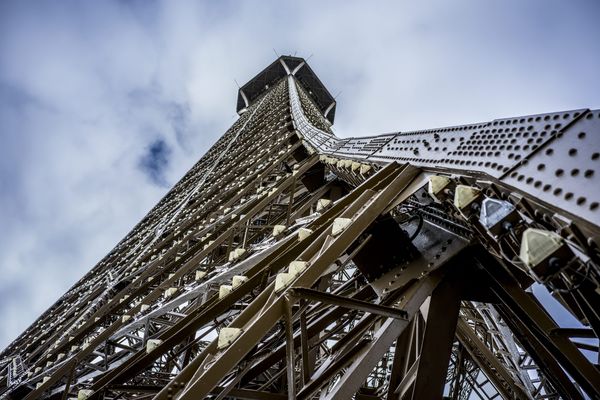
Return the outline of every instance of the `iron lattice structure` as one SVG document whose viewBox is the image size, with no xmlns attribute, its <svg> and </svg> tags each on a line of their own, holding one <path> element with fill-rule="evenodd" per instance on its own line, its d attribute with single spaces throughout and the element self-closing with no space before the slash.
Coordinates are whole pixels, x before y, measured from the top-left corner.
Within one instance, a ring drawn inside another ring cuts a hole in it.
<svg viewBox="0 0 600 400">
<path fill-rule="evenodd" d="M 284 55 L 240 89 L 237 107 L 240 117 L 187 174 L 112 251 L 0 354 L 0 397 L 10 399 L 226 399 L 436 399 L 567 399 L 600 398 L 600 373 L 598 369 L 599 300 L 600 184 L 596 170 L 600 160 L 600 112 L 585 109 L 513 118 L 448 128 L 341 139 L 331 132 L 336 103 L 304 59 Z M 532 284 L 542 284 L 582 325 L 577 327 L 560 326 L 530 291 Z"/>
</svg>

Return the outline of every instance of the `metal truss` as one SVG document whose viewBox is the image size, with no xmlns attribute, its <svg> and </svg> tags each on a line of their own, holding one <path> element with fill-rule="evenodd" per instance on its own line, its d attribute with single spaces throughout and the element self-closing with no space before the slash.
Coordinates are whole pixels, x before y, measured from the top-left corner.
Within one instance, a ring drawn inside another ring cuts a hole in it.
<svg viewBox="0 0 600 400">
<path fill-rule="evenodd" d="M 457 127 L 356 138 L 339 139 L 330 130 L 335 102 L 304 60 L 283 56 L 240 90 L 239 119 L 127 236 L 0 355 L 0 397 L 10 399 L 409 399 L 600 399 L 597 338 L 600 331 L 599 214 L 600 188 L 594 166 L 600 162 L 600 111 L 582 110 L 506 119 Z M 536 282 L 544 286 L 582 325 L 577 327 L 560 326 L 529 289 Z"/>
</svg>

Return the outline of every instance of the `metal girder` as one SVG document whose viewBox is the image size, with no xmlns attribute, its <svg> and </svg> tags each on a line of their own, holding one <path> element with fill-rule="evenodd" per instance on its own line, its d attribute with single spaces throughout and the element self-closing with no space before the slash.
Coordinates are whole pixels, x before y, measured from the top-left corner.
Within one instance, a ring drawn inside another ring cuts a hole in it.
<svg viewBox="0 0 600 400">
<path fill-rule="evenodd" d="M 125 238 L 0 355 L 0 398 L 166 399 L 225 398 L 256 399 L 320 399 L 490 398 L 546 399 L 600 397 L 597 344 L 586 342 L 597 338 L 600 330 L 600 226 L 596 165 L 600 160 L 600 112 L 586 109 L 498 120 L 456 127 L 341 139 L 330 130 L 336 104 L 304 59 L 283 56 L 239 90 L 240 118 Z M 527 288 L 535 281 L 544 286 L 582 326 L 560 326 Z M 525 238 L 532 229 L 537 238 L 529 243 Z"/>
<path fill-rule="evenodd" d="M 462 293 L 462 280 L 457 279 L 456 272 L 438 286 L 432 293 L 427 309 L 426 326 L 422 343 L 422 348 L 417 365 L 411 399 L 433 399 L 441 396 L 444 387 L 447 369 L 450 358 L 450 354 L 456 328 Z"/>
<path fill-rule="evenodd" d="M 491 288 L 498 296 L 504 305 L 522 322 L 524 326 L 553 356 L 561 365 L 590 396 L 594 396 L 598 391 L 600 383 L 600 372 L 576 347 L 572 342 L 563 336 L 550 336 L 549 333 L 557 329 L 557 325 L 545 311 L 536 299 L 521 289 L 515 281 L 510 279 L 503 268 L 486 268 L 494 283 Z"/>
<path fill-rule="evenodd" d="M 509 374 L 505 367 L 501 364 L 488 348 L 475 334 L 463 319 L 458 321 L 457 331 L 457 335 L 460 342 L 469 353 L 471 357 L 485 373 L 488 378 L 493 382 L 496 389 L 501 393 L 503 397 L 509 399 L 513 398 L 517 399 L 521 398 L 526 399 L 530 397 L 519 383 L 515 382 L 515 378 Z"/>
<path fill-rule="evenodd" d="M 328 394 L 327 399 L 346 399 L 356 392 L 366 378 L 376 361 L 381 358 L 390 347 L 395 339 L 399 336 L 408 325 L 408 321 L 400 319 L 389 319 L 381 323 L 381 326 L 376 330 L 372 341 L 360 351 L 352 362 L 340 378 L 333 390 Z M 413 317 L 417 311 L 439 282 L 440 278 L 436 276 L 432 276 L 428 279 L 424 279 L 408 289 L 405 302 L 399 305 L 408 312 L 410 317 Z"/>
<path fill-rule="evenodd" d="M 321 302 L 339 306 L 344 308 L 362 311 L 390 318 L 394 318 L 407 319 L 408 315 L 406 311 L 371 303 L 364 301 L 321 292 L 306 288 L 299 287 L 290 289 L 290 295 L 295 298 Z"/>
<path fill-rule="evenodd" d="M 324 232 L 310 244 L 299 257 L 309 259 L 310 265 L 296 280 L 295 286 L 311 286 L 335 260 L 373 220 L 389 203 L 400 189 L 407 184 L 414 175 L 411 171 L 401 173 L 386 187 L 377 195 L 373 192 L 365 192 L 340 215 L 352 218 L 352 223 L 336 238 L 329 237 L 329 232 Z M 192 378 L 180 396 L 181 399 L 203 397 L 219 382 L 222 377 L 223 372 L 228 372 L 258 341 L 281 317 L 283 302 L 282 297 L 275 292 L 273 282 L 273 292 L 267 291 L 262 292 L 256 300 L 259 304 L 255 307 L 262 310 L 257 319 L 239 320 L 240 317 L 250 312 L 255 313 L 254 308 L 246 308 L 238 318 L 232 322 L 231 326 L 242 330 L 240 337 L 233 343 L 219 354 L 215 353 L 216 341 L 199 357 L 203 360 L 210 356 L 212 364 L 201 373 Z M 355 215 L 353 214 L 369 203 L 369 207 Z"/>
</svg>

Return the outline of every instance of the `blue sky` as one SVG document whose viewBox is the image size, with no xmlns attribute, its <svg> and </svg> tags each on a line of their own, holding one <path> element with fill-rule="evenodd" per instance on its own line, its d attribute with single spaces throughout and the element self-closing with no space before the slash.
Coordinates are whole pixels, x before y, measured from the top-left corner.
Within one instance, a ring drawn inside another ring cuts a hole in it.
<svg viewBox="0 0 600 400">
<path fill-rule="evenodd" d="M 339 136 L 362 135 L 475 122 L 494 118 L 585 107 L 600 108 L 600 7 L 596 1 L 443 0 L 423 2 L 304 1 L 220 2 L 183 1 L 0 1 L 0 254 L 0 347 L 4 347 L 115 245 L 152 206 L 235 120 L 236 79 L 241 85 L 275 58 L 275 52 L 311 57 L 309 63 L 338 100 L 335 130 Z"/>
</svg>

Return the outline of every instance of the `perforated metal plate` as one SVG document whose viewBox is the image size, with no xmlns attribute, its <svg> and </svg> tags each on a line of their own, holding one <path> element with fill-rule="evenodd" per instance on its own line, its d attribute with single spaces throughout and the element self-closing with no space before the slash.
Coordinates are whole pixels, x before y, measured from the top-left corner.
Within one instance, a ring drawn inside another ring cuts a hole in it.
<svg viewBox="0 0 600 400">
<path fill-rule="evenodd" d="M 334 156 L 383 163 L 395 161 L 406 162 L 422 168 L 480 175 L 485 178 L 494 179 L 564 210 L 572 215 L 582 218 L 596 225 L 600 225 L 600 183 L 596 170 L 600 164 L 600 112 L 583 109 L 494 120 L 489 122 L 443 128 L 356 138 L 340 139 L 313 126 L 299 110 L 300 99 L 295 88 L 295 81 L 290 77 L 290 96 L 293 117 L 301 134 L 322 153 Z"/>
<path fill-rule="evenodd" d="M 519 188 L 547 203 L 554 204 L 597 225 L 600 225 L 600 110 L 587 112 L 567 129 L 552 132 L 550 139 L 545 142 L 539 149 L 523 159 L 521 163 L 501 180 L 509 185 Z"/>
<path fill-rule="evenodd" d="M 387 160 L 391 159 L 405 161 L 424 167 L 475 170 L 498 178 L 512 169 L 521 161 L 551 138 L 553 134 L 562 131 L 586 110 L 576 110 L 563 112 L 506 119 L 498 119 L 490 122 L 423 131 L 401 133 L 372 155 L 371 159 Z"/>
</svg>

